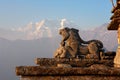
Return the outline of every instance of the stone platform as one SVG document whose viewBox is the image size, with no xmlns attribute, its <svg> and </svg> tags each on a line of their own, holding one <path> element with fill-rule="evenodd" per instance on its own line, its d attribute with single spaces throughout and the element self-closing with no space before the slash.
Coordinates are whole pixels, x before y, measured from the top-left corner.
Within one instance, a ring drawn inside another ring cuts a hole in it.
<svg viewBox="0 0 120 80">
<path fill-rule="evenodd" d="M 120 69 L 118 69 L 107 67 L 103 65 L 93 65 L 93 66 L 86 68 L 79 68 L 81 67 L 77 68 L 78 67 L 72 68 L 66 68 L 52 67 L 48 67 L 32 66 L 24 66 L 16 67 L 16 74 L 19 76 L 21 76 L 21 80 L 120 80 Z"/>
<path fill-rule="evenodd" d="M 16 67 L 16 75 L 20 76 L 20 80 L 120 80 L 120 68 L 116 68 L 112 67 L 112 65 L 107 65 L 111 63 L 112 64 L 113 62 L 111 59 L 110 61 L 108 60 L 101 61 L 95 60 L 88 60 L 72 59 L 63 59 L 47 58 L 37 58 L 35 61 L 35 63 L 39 66 L 20 66 Z M 69 62 L 69 66 L 70 65 L 74 65 L 75 66 L 69 67 L 58 67 L 57 64 L 68 64 L 67 62 Z M 93 63 L 91 64 L 90 64 L 86 66 L 85 65 L 89 63 Z M 79 63 L 77 64 L 79 65 L 75 65 L 76 64 Z M 82 66 L 83 63 L 84 66 Z M 76 63 L 74 64 L 72 63 Z M 80 64 L 81 63 L 81 66 Z M 55 66 L 52 66 L 53 65 Z"/>
<path fill-rule="evenodd" d="M 94 64 L 102 64 L 108 66 L 113 67 L 113 60 L 105 60 L 91 59 L 66 59 L 52 58 L 36 58 L 35 61 L 36 64 L 40 66 L 44 66 L 55 67 L 58 65 L 56 64 L 69 64 L 73 67 L 88 67 Z"/>
</svg>

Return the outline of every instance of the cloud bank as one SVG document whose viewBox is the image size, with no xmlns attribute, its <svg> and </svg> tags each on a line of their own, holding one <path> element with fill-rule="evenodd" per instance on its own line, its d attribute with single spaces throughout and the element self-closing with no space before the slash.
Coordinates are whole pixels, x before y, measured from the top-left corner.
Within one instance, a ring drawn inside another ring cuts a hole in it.
<svg viewBox="0 0 120 80">
<path fill-rule="evenodd" d="M 48 38 L 54 37 L 59 35 L 58 32 L 58 30 L 63 28 L 66 27 L 75 27 L 75 25 L 66 19 L 64 18 L 65 19 L 57 20 L 42 20 L 38 22 L 32 23 L 34 22 L 31 22 L 26 25 L 22 27 L 17 28 L 13 28 L 10 30 L 6 30 L 2 31 L 4 30 L 0 31 L 4 33 L 0 33 L 0 37 L 1 37 L 12 40 L 20 39 L 24 40 L 28 40 L 37 39 L 45 37 L 50 37 Z"/>
</svg>

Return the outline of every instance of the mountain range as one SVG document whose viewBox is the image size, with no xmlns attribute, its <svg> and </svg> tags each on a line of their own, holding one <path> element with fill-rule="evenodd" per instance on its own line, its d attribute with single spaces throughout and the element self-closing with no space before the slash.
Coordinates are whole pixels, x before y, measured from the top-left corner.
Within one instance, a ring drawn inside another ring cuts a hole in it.
<svg viewBox="0 0 120 80">
<path fill-rule="evenodd" d="M 78 25 L 77 25 L 72 22 L 65 19 L 61 19 L 63 20 L 43 20 L 39 22 L 33 23 L 32 22 L 25 26 L 18 28 L 6 29 L 2 29 L 0 28 L 0 66 L 2 67 L 0 67 L 2 71 L 0 71 L 0 78 L 3 80 L 17 80 L 18 78 L 15 74 L 15 68 L 16 66 L 27 65 L 35 65 L 34 63 L 34 59 L 38 57 L 44 57 L 48 58 L 49 57 L 53 57 L 54 52 L 59 46 L 60 40 L 61 42 L 61 37 L 58 33 L 58 30 L 65 27 L 71 27 L 79 29 L 79 33 L 82 39 L 87 41 L 88 40 L 95 39 L 100 40 L 103 42 L 104 46 L 105 49 L 109 51 L 115 51 L 117 47 L 117 32 L 115 31 L 108 31 L 107 28 L 108 23 L 106 23 L 100 26 L 93 29 L 84 30 L 80 29 Z"/>
</svg>

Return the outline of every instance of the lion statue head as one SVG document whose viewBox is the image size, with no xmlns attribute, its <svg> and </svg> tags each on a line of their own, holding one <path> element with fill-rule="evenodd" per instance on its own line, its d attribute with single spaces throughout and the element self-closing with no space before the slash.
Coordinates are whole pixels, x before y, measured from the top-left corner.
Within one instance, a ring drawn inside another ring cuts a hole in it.
<svg viewBox="0 0 120 80">
<path fill-rule="evenodd" d="M 78 34 L 79 30 L 78 29 L 65 27 L 65 28 L 59 30 L 59 33 L 62 37 L 62 42 L 66 41 L 68 38 L 71 38 L 75 40 L 76 38 L 77 40 L 75 41 L 79 41 L 79 32 Z"/>
<path fill-rule="evenodd" d="M 61 29 L 60 28 L 59 33 L 62 37 L 62 41 L 64 41 L 68 39 L 70 35 L 69 33 L 70 29 L 71 28 L 66 27 L 66 28 Z"/>
</svg>

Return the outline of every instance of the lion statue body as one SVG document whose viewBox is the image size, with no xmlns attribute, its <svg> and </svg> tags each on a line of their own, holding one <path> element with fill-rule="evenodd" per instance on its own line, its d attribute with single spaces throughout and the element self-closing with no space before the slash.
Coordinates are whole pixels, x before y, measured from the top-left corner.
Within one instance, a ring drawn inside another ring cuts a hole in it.
<svg viewBox="0 0 120 80">
<path fill-rule="evenodd" d="M 57 49 L 54 56 L 56 59 L 57 57 L 64 58 L 74 58 L 84 55 L 86 59 L 87 58 L 96 58 L 100 59 L 100 51 L 102 50 L 103 46 L 102 42 L 98 40 L 94 40 L 86 41 L 82 40 L 81 37 L 80 37 L 78 32 L 80 31 L 78 30 L 73 28 L 69 29 L 71 28 L 63 28 L 65 29 L 60 29 L 59 33 L 62 37 L 62 42 L 61 40 L 60 48 Z"/>
</svg>

